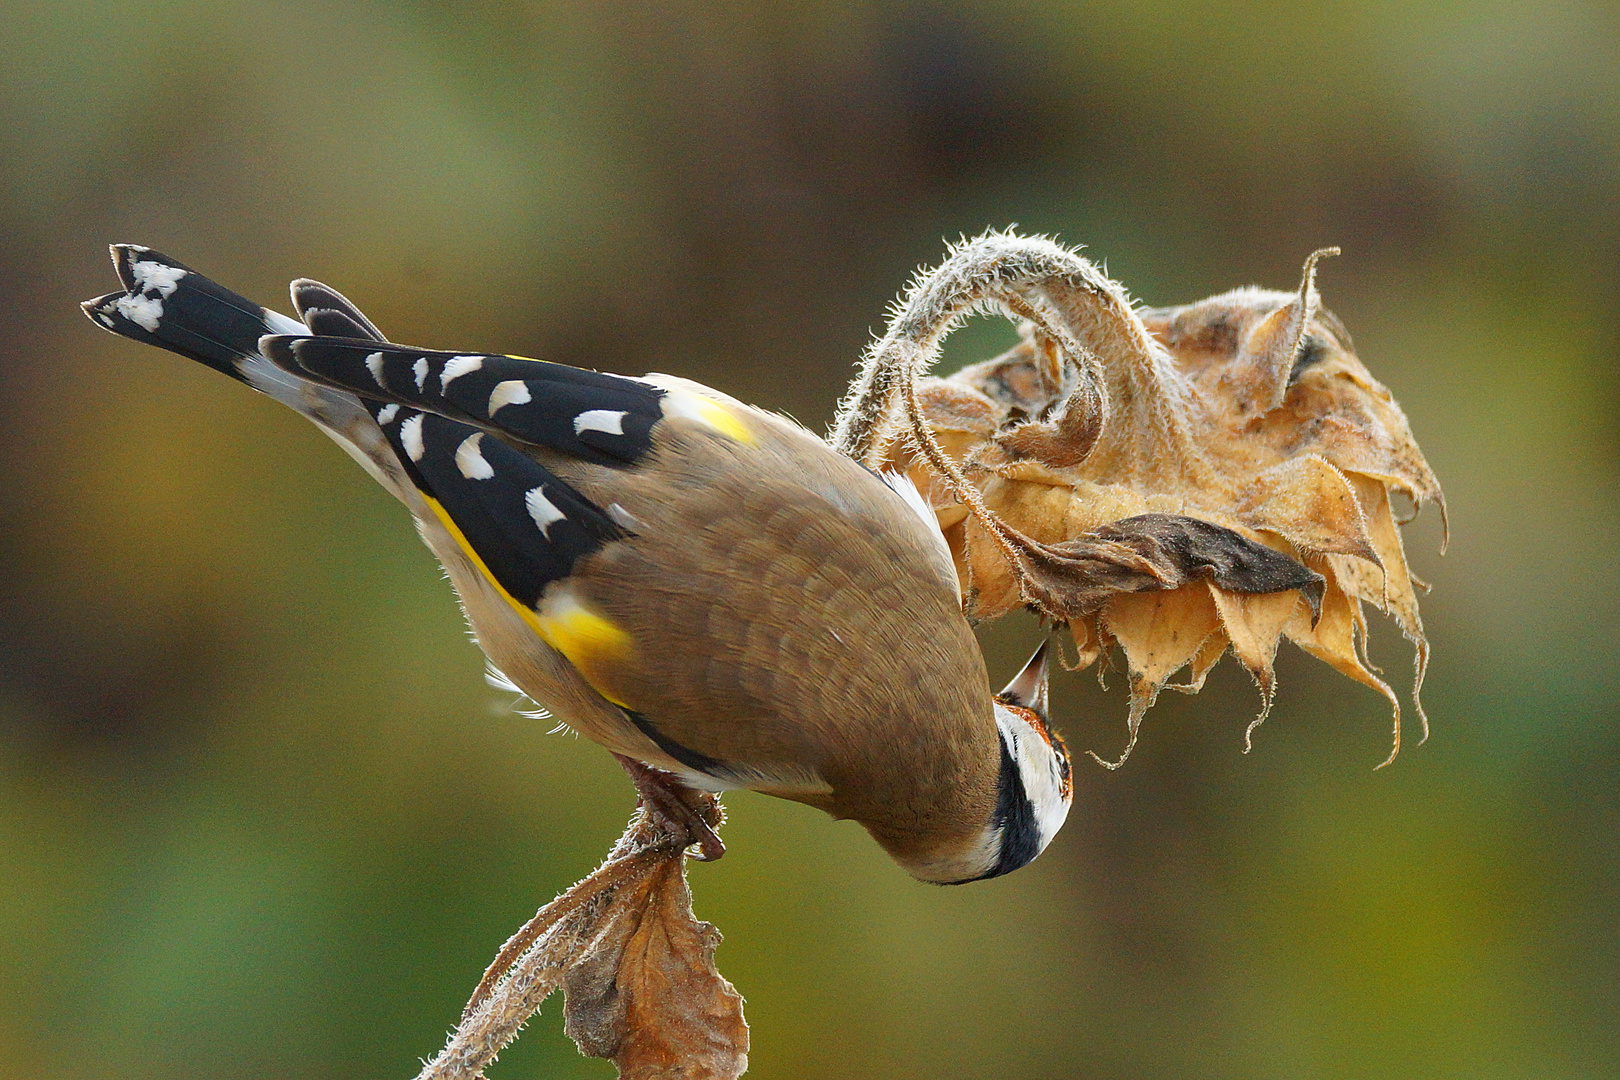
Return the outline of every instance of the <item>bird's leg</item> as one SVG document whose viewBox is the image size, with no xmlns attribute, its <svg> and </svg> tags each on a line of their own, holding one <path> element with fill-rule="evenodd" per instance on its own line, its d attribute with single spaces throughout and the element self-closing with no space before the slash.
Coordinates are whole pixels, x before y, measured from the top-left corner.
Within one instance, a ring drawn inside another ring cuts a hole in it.
<svg viewBox="0 0 1620 1080">
<path fill-rule="evenodd" d="M 696 793 L 681 782 L 675 775 L 626 756 L 613 755 L 629 775 L 645 807 L 676 827 L 685 830 L 699 851 L 693 857 L 701 861 L 716 861 L 725 854 L 725 846 L 702 810 L 693 806 L 689 800 Z"/>
</svg>

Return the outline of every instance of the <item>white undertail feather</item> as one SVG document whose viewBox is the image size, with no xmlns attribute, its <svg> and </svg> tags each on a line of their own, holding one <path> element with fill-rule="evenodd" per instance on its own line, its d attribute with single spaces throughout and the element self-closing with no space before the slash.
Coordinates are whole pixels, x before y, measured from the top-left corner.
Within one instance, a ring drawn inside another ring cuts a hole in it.
<svg viewBox="0 0 1620 1080">
<path fill-rule="evenodd" d="M 511 679 L 491 662 L 486 659 L 485 681 L 494 689 L 518 695 L 522 701 L 528 701 L 534 708 L 516 708 L 517 714 L 532 719 L 540 720 L 551 719 L 553 715 L 550 711 L 537 703 Z M 567 724 L 559 722 L 558 726 L 547 734 L 552 734 L 562 731 L 571 731 Z"/>
</svg>

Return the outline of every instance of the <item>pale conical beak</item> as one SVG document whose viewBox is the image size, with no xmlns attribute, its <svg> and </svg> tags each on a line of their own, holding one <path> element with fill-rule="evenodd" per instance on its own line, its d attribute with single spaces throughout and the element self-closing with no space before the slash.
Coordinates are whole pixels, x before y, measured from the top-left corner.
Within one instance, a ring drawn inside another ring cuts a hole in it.
<svg viewBox="0 0 1620 1080">
<path fill-rule="evenodd" d="M 1048 704 L 1049 642 L 1043 642 L 1023 668 L 1009 683 L 997 697 L 1005 702 L 1032 710 L 1044 720 L 1048 714 Z"/>
</svg>

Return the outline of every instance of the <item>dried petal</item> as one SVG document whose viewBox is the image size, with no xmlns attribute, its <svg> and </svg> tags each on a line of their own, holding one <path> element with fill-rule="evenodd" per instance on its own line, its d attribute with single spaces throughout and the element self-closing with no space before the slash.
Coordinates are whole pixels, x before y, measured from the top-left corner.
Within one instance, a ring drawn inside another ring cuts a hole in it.
<svg viewBox="0 0 1620 1080">
<path fill-rule="evenodd" d="M 1109 601 L 1100 617 L 1108 633 L 1124 652 L 1131 671 L 1128 745 L 1118 759 L 1109 763 L 1092 752 L 1092 756 L 1107 767 L 1116 768 L 1126 760 L 1135 744 L 1143 717 L 1171 675 L 1199 655 L 1206 641 L 1219 632 L 1220 624 L 1208 591 L 1198 583 L 1169 591 L 1118 596 Z M 1217 656 L 1225 649 L 1225 638 L 1221 638 Z"/>
<path fill-rule="evenodd" d="M 1207 639 L 1221 627 L 1209 590 L 1199 584 L 1170 591 L 1121 596 L 1108 603 L 1101 617 L 1109 632 L 1122 648 L 1132 671 L 1156 688 L 1166 683 L 1170 676 L 1196 657 Z"/>
<path fill-rule="evenodd" d="M 1260 474 L 1240 496 L 1236 509 L 1240 520 L 1252 528 L 1273 531 L 1301 550 L 1358 556 L 1376 564 L 1380 561 L 1367 533 L 1367 526 L 1354 490 L 1345 475 L 1319 455 L 1310 455 L 1281 463 Z"/>
<path fill-rule="evenodd" d="M 1108 646 L 1105 636 L 1106 632 L 1098 626 L 1098 616 L 1094 615 L 1074 620 L 1069 625 L 1071 635 L 1077 650 L 1077 657 L 1074 665 L 1070 666 L 1065 663 L 1065 669 L 1073 671 L 1081 671 L 1097 661 Z"/>
<path fill-rule="evenodd" d="M 1388 700 L 1395 711 L 1397 726 L 1399 719 L 1399 701 L 1391 688 L 1379 678 L 1362 662 L 1357 644 L 1357 636 L 1363 624 L 1360 614 L 1360 601 L 1339 581 L 1336 569 L 1337 561 L 1329 558 L 1309 560 L 1329 580 L 1320 617 L 1313 627 L 1303 611 L 1298 611 L 1286 627 L 1286 636 L 1308 652 L 1328 663 L 1343 674 L 1376 690 Z"/>
<path fill-rule="evenodd" d="M 1229 642 L 1223 631 L 1217 631 L 1207 636 L 1190 665 L 1190 673 L 1188 681 L 1184 683 L 1165 683 L 1166 688 L 1176 690 L 1184 693 L 1195 694 L 1201 690 L 1209 672 L 1226 652 Z"/>
<path fill-rule="evenodd" d="M 1263 413 L 1282 405 L 1301 359 L 1310 322 L 1318 302 L 1314 283 L 1316 264 L 1321 257 L 1340 254 L 1338 248 L 1327 248 L 1313 253 L 1306 261 L 1298 294 L 1251 327 L 1239 350 L 1234 367 L 1246 374 L 1250 393 Z"/>
<path fill-rule="evenodd" d="M 1275 691 L 1274 660 L 1280 638 L 1285 628 L 1294 618 L 1300 606 L 1298 598 L 1289 594 L 1246 595 L 1229 592 L 1212 584 L 1210 589 L 1233 652 L 1256 680 L 1262 695 L 1262 710 L 1245 730 L 1245 753 L 1250 749 L 1253 731 L 1268 717 Z"/>
<path fill-rule="evenodd" d="M 1013 458 L 1030 457 L 1055 468 L 1069 468 L 1082 464 L 1092 451 L 1102 433 L 1107 415 L 1107 403 L 1099 387 L 1087 379 L 1079 385 L 1051 420 L 1022 423 L 995 437 L 996 443 Z"/>
<path fill-rule="evenodd" d="M 1376 690 L 1385 697 L 1392 709 L 1392 750 L 1384 765 L 1389 764 L 1399 752 L 1401 737 L 1401 708 L 1399 698 L 1387 684 L 1369 669 L 1358 646 L 1358 636 L 1365 638 L 1365 626 L 1357 595 L 1338 580 L 1337 569 L 1344 565 L 1354 565 L 1354 561 L 1326 555 L 1316 562 L 1317 567 L 1330 581 L 1321 617 L 1313 627 L 1298 615 L 1286 630 L 1287 637 L 1306 651 L 1331 665 L 1340 672 Z M 1422 668 L 1420 663 L 1417 677 L 1421 686 Z"/>
</svg>

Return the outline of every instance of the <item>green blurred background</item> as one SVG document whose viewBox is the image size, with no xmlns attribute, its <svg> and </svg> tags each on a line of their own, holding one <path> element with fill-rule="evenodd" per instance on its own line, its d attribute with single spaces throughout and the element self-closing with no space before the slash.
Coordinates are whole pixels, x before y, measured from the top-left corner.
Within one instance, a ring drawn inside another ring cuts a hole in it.
<svg viewBox="0 0 1620 1080">
<path fill-rule="evenodd" d="M 1320 284 L 1371 369 L 1396 392 L 1450 497 L 1454 543 L 1442 561 L 1434 513 L 1406 530 L 1435 653 L 1426 699 L 1436 734 L 1383 771 L 1388 715 L 1379 697 L 1285 647 L 1278 704 L 1248 757 L 1239 752 L 1257 695 L 1230 659 L 1199 698 L 1161 700 L 1128 767 L 1112 774 L 1082 763 L 1071 823 L 1042 860 L 1008 879 L 953 890 L 911 883 L 857 827 L 761 797 L 733 796 L 727 860 L 692 871 L 698 913 L 725 931 L 719 965 L 749 999 L 754 1075 L 765 1077 L 1591 1078 L 1620 1076 L 1620 735 L 1615 722 L 1616 359 L 1620 357 L 1620 9 L 1602 0 L 1447 3 L 574 3 L 60 2 L 0 2 L 0 476 L 0 1077 L 91 1078 L 405 1077 L 434 1050 L 504 935 L 602 855 L 632 807 L 628 784 L 606 753 L 512 713 L 510 697 L 489 689 L 448 589 L 399 508 L 305 421 L 203 368 L 96 332 L 75 302 L 114 288 L 105 243 L 146 242 L 276 306 L 299 274 L 340 286 L 397 340 L 695 377 L 821 428 L 887 302 L 947 238 L 1013 222 L 1083 244 L 1145 302 L 1180 303 L 1247 282 L 1292 289 L 1307 251 L 1341 243 Z M 495 1078 L 612 1076 L 566 1042 L 554 1002 L 494 1070 Z M 1086 675 L 1058 688 L 1058 721 L 1075 748 L 1118 752 L 1126 703 Z M 1008 674 L 1037 637 L 1030 621 L 984 628 L 994 675 Z M 950 343 L 951 362 L 986 357 L 1012 334 L 979 321 Z M 1410 660 L 1395 628 L 1379 620 L 1373 653 L 1401 686 Z"/>
</svg>

